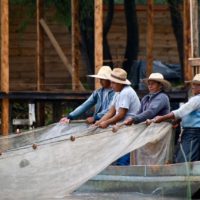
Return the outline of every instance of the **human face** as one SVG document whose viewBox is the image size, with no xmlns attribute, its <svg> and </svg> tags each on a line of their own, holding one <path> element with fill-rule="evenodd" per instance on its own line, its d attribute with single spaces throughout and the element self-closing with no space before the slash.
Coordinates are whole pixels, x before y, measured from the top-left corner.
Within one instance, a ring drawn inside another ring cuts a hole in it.
<svg viewBox="0 0 200 200">
<path fill-rule="evenodd" d="M 109 80 L 101 79 L 100 78 L 100 83 L 103 88 L 110 88 L 111 82 Z"/>
<path fill-rule="evenodd" d="M 150 93 L 156 93 L 160 91 L 161 91 L 162 87 L 162 86 L 163 85 L 156 81 L 150 80 L 149 80 L 148 83 L 148 88 Z"/>
<path fill-rule="evenodd" d="M 112 88 L 115 92 L 119 92 L 123 89 L 124 85 L 119 83 L 111 82 L 111 86 Z"/>
<path fill-rule="evenodd" d="M 192 85 L 192 90 L 194 95 L 200 94 L 200 84 L 194 83 Z"/>
</svg>

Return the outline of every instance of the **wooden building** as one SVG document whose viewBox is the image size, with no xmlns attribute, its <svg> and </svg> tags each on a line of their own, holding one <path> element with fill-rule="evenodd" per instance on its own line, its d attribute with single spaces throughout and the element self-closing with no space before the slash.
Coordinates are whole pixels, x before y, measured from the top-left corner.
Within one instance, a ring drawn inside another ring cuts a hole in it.
<svg viewBox="0 0 200 200">
<path fill-rule="evenodd" d="M 84 85 L 87 73 L 85 61 L 79 55 L 79 51 L 77 42 L 78 34 L 78 16 L 77 9 L 79 5 L 77 0 L 72 0 L 72 32 L 70 33 L 64 25 L 60 24 L 52 19 L 53 8 L 46 10 L 42 10 L 42 1 L 36 0 L 37 10 L 37 17 L 31 21 L 23 31 L 18 30 L 24 17 L 28 14 L 25 7 L 13 7 L 9 5 L 8 0 L 1 0 L 1 73 L 0 80 L 1 78 L 2 120 L 2 134 L 5 135 L 9 133 L 9 102 L 12 92 L 27 91 L 34 91 L 36 95 L 44 93 L 48 96 L 48 91 L 55 92 L 61 91 L 69 96 L 69 91 L 77 92 L 78 91 L 84 91 Z M 159 60 L 169 63 L 179 63 L 176 40 L 172 29 L 169 8 L 166 6 L 157 6 L 153 4 L 153 0 L 148 0 L 146 6 L 137 6 L 137 14 L 139 26 L 139 59 L 147 60 L 148 67 L 146 72 L 150 74 L 153 60 Z M 192 32 L 194 27 L 198 29 L 196 25 L 198 21 L 192 11 L 197 10 L 194 4 L 195 1 L 185 0 L 183 9 L 185 50 L 185 67 L 186 79 L 192 78 L 192 69 L 188 62 L 188 58 L 192 58 L 193 65 L 196 65 L 193 58 L 198 56 L 193 53 L 191 44 L 193 40 L 198 40 L 196 31 Z M 115 7 L 115 13 L 111 29 L 108 35 L 108 41 L 112 52 L 113 60 L 118 59 L 123 60 L 126 42 L 126 28 L 123 7 L 119 5 Z M 103 8 L 103 0 L 95 0 L 95 67 L 96 72 L 103 62 L 102 29 L 103 14 L 107 10 Z M 38 100 L 43 98 L 37 96 Z M 54 98 L 51 92 L 52 98 Z"/>
</svg>

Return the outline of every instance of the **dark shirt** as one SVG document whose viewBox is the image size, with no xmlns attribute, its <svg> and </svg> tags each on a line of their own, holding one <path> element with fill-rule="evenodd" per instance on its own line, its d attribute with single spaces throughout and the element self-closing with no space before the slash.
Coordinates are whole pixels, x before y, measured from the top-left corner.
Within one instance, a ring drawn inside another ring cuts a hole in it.
<svg viewBox="0 0 200 200">
<path fill-rule="evenodd" d="M 149 94 L 144 96 L 141 101 L 141 105 L 140 109 L 137 114 L 133 118 L 135 124 L 146 121 L 147 119 L 151 119 L 158 115 L 162 116 L 163 115 L 168 114 L 170 111 L 170 104 L 168 96 L 165 93 L 161 92 L 157 92 L 159 93 Z"/>
</svg>

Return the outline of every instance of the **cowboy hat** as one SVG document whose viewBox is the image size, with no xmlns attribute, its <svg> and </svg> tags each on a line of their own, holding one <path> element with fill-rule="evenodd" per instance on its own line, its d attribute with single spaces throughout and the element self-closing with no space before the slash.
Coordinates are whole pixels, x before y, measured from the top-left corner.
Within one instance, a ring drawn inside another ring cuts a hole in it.
<svg viewBox="0 0 200 200">
<path fill-rule="evenodd" d="M 149 77 L 150 78 L 143 79 L 143 82 L 147 84 L 149 80 L 150 82 L 150 80 L 155 81 L 161 83 L 163 85 L 163 89 L 166 90 L 170 90 L 171 86 L 171 85 L 168 81 L 164 79 L 163 75 L 160 73 L 151 73 Z"/>
<path fill-rule="evenodd" d="M 127 78 L 127 72 L 121 68 L 114 68 L 111 73 L 109 77 L 109 80 L 113 82 L 127 85 L 131 85 L 131 83 Z"/>
<path fill-rule="evenodd" d="M 90 77 L 102 79 L 109 80 L 109 75 L 110 75 L 112 70 L 111 69 L 109 66 L 102 66 L 99 70 L 97 74 L 95 75 L 87 75 Z"/>
<path fill-rule="evenodd" d="M 189 81 L 184 81 L 186 82 L 193 83 L 200 84 L 200 74 L 196 74 L 193 78 L 193 80 Z"/>
</svg>

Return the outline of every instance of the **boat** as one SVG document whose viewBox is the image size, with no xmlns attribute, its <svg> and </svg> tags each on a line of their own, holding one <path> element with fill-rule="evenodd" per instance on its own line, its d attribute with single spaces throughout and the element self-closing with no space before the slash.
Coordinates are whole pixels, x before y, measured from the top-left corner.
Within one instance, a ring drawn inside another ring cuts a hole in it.
<svg viewBox="0 0 200 200">
<path fill-rule="evenodd" d="M 100 186 L 103 192 L 109 188 L 106 184 L 112 182 L 109 191 L 120 190 L 116 188 L 121 188 L 120 191 L 134 191 L 140 188 L 139 182 L 143 182 L 143 186 L 148 178 L 144 176 L 148 171 L 149 167 L 138 167 L 132 166 L 124 168 L 116 167 L 108 167 L 111 163 L 120 157 L 134 150 L 149 144 L 155 146 L 156 142 L 162 140 L 165 145 L 170 143 L 171 125 L 167 122 L 157 124 L 152 124 L 148 127 L 144 124 L 140 124 L 132 126 L 123 126 L 115 133 L 113 133 L 113 128 L 101 129 L 97 127 L 84 124 L 56 124 L 23 133 L 0 138 L 0 195 L 1 199 L 44 199 L 63 198 L 75 191 L 82 185 L 85 191 L 99 191 L 99 186 L 95 187 L 99 183 L 105 187 Z M 181 182 L 187 182 L 199 184 L 199 172 L 196 165 L 191 165 L 195 176 L 183 176 L 186 178 Z M 173 183 L 184 178 L 175 174 L 171 179 Z M 160 161 L 164 162 L 169 151 L 164 151 Z M 158 183 L 167 177 L 157 175 Z M 131 186 L 134 180 L 138 180 L 138 187 Z M 146 185 L 142 191 L 153 192 Z M 152 175 L 149 179 L 152 185 L 155 181 Z M 139 176 L 139 172 L 143 169 L 144 175 Z M 114 187 L 114 183 L 119 184 L 119 187 Z M 163 138 L 168 138 L 167 142 Z M 134 175 L 137 171 L 138 175 Z M 127 185 L 127 188 L 122 184 Z M 94 186 L 90 187 L 86 185 Z"/>
<path fill-rule="evenodd" d="M 200 189 L 200 160 L 195 162 L 179 163 L 175 164 L 155 165 L 149 165 L 115 166 L 110 166 L 96 176 L 92 178 L 80 187 L 77 191 L 82 193 L 87 192 L 87 193 L 102 192 L 113 192 L 129 192 L 127 193 L 133 192 L 164 197 L 178 197 L 183 199 L 190 198 Z"/>
</svg>

